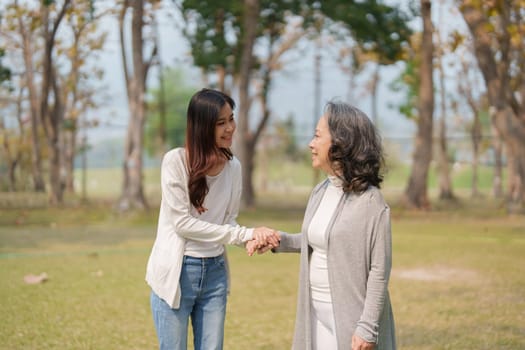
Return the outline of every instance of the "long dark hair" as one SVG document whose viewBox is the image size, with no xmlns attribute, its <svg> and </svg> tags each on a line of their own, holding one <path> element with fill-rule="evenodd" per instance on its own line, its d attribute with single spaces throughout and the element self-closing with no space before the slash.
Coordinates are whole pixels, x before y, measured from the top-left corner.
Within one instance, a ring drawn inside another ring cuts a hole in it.
<svg viewBox="0 0 525 350">
<path fill-rule="evenodd" d="M 215 128 L 221 110 L 227 102 L 233 110 L 235 107 L 235 103 L 231 97 L 219 91 L 210 89 L 202 89 L 193 95 L 189 103 L 187 111 L 187 122 L 185 146 L 187 155 L 189 176 L 188 185 L 190 201 L 193 206 L 201 213 L 204 211 L 203 204 L 205 197 L 209 190 L 206 180 L 206 174 L 221 158 L 232 159 L 233 155 L 230 149 L 226 148 L 220 148 L 216 145 L 215 134 Z"/>
<path fill-rule="evenodd" d="M 332 141 L 328 156 L 334 171 L 343 181 L 343 191 L 358 193 L 365 191 L 370 186 L 375 186 L 379 188 L 383 178 L 382 172 L 384 164 L 384 160 L 381 139 L 374 125 L 364 112 L 348 104 L 340 102 L 328 102 L 325 108 L 325 112 Z"/>
</svg>

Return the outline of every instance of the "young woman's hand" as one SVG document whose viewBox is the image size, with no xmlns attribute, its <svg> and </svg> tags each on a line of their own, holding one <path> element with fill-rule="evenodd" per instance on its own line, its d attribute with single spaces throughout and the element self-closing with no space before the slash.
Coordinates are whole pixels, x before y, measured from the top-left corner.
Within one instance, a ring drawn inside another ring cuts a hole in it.
<svg viewBox="0 0 525 350">
<path fill-rule="evenodd" d="M 262 246 L 266 245 L 270 245 L 273 247 L 278 247 L 279 245 L 280 239 L 280 235 L 278 231 L 265 227 L 258 227 L 254 229 L 253 238 L 255 240 Z"/>
<path fill-rule="evenodd" d="M 257 251 L 259 255 L 271 249 L 278 247 L 280 243 L 280 235 L 278 231 L 265 227 L 258 227 L 254 229 L 253 239 L 247 242 L 245 246 L 247 252 L 250 257 Z"/>
</svg>

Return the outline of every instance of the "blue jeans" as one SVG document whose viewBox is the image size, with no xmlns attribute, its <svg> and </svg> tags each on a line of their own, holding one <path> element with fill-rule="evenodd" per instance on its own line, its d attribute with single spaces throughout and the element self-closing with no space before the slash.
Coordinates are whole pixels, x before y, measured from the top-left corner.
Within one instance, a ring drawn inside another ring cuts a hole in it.
<svg viewBox="0 0 525 350">
<path fill-rule="evenodd" d="M 160 350 L 187 350 L 188 320 L 191 316 L 194 346 L 194 350 L 221 350 L 223 346 L 225 317 L 227 297 L 227 274 L 224 255 L 212 258 L 196 258 L 184 256 L 180 279 L 181 295 L 180 309 L 173 309 L 152 291 L 150 300 Z"/>
</svg>

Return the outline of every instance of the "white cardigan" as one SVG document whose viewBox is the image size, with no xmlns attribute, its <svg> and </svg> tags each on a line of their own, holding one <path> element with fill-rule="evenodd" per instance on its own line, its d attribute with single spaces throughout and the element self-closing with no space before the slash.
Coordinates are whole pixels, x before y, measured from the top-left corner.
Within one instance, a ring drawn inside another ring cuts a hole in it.
<svg viewBox="0 0 525 350">
<path fill-rule="evenodd" d="M 253 235 L 253 230 L 238 225 L 235 221 L 238 214 L 242 187 L 241 163 L 235 157 L 225 165 L 231 167 L 232 180 L 231 197 L 225 210 L 224 221 L 222 225 L 210 223 L 199 219 L 191 215 L 191 206 L 188 189 L 188 174 L 186 164 L 186 157 L 184 148 L 176 148 L 166 153 L 162 161 L 161 170 L 161 187 L 162 193 L 156 238 L 147 264 L 146 281 L 156 294 L 173 308 L 179 308 L 180 302 L 180 286 L 179 281 L 186 241 L 189 239 L 202 242 L 210 242 L 226 244 L 241 244 L 251 239 Z"/>
</svg>

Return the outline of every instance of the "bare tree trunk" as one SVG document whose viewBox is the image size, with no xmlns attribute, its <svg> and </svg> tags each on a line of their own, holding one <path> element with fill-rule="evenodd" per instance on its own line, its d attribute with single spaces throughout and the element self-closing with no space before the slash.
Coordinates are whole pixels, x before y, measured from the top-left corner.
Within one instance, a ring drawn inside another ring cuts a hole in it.
<svg viewBox="0 0 525 350">
<path fill-rule="evenodd" d="M 472 178 L 471 197 L 479 197 L 480 193 L 478 183 L 478 177 L 480 145 L 482 137 L 482 131 L 480 119 L 479 114 L 475 109 L 473 117 L 473 124 L 471 130 L 471 137 L 473 149 L 472 174 Z"/>
<path fill-rule="evenodd" d="M 253 63 L 253 48 L 256 37 L 257 25 L 259 14 L 259 0 L 244 0 L 244 12 L 242 46 L 242 54 L 239 73 L 239 131 L 237 137 L 240 137 L 240 146 L 237 151 L 240 160 L 243 166 L 243 185 L 242 200 L 244 205 L 248 207 L 253 207 L 255 200 L 255 195 L 252 178 L 254 167 L 254 146 L 253 137 L 250 132 L 248 113 L 251 105 L 249 89 L 252 73 Z"/>
<path fill-rule="evenodd" d="M 430 207 L 427 191 L 428 172 L 432 156 L 432 138 L 434 99 L 433 92 L 432 63 L 433 53 L 431 11 L 431 2 L 428 0 L 421 0 L 421 10 L 423 22 L 423 30 L 420 75 L 418 128 L 414 148 L 414 152 L 411 173 L 408 184 L 404 194 L 405 203 L 410 207 L 422 209 L 426 209 Z"/>
<path fill-rule="evenodd" d="M 446 128 L 446 115 L 447 113 L 446 108 L 445 77 L 442 59 L 443 52 L 442 51 L 442 47 L 440 46 L 438 62 L 440 89 L 441 115 L 439 129 L 438 167 L 439 175 L 439 187 L 440 191 L 439 196 L 440 199 L 449 200 L 455 199 L 452 187 L 452 182 L 450 176 L 450 171 L 448 155 L 448 150 Z"/>
<path fill-rule="evenodd" d="M 144 209 L 148 207 L 143 189 L 143 163 L 144 129 L 146 112 L 145 107 L 145 101 L 146 79 L 149 67 L 156 54 L 156 45 L 154 48 L 149 60 L 144 60 L 143 53 L 144 2 L 140 0 L 130 1 L 124 1 L 120 19 L 121 50 L 127 90 L 130 116 L 125 143 L 123 170 L 123 181 L 122 192 L 117 205 L 120 211 L 124 211 L 132 209 Z M 132 27 L 131 31 L 132 39 L 132 68 L 128 67 L 127 62 L 124 35 L 124 18 L 129 5 L 132 9 Z"/>
<path fill-rule="evenodd" d="M 445 74 L 443 64 L 444 47 L 441 38 L 441 34 L 438 29 L 437 34 L 438 45 L 437 56 L 437 66 L 439 75 L 441 114 L 439 126 L 439 136 L 438 159 L 439 187 L 439 198 L 443 200 L 454 200 L 455 198 L 453 191 L 451 178 L 448 153 L 447 130 L 446 116 L 447 116 L 446 94 L 445 85 Z M 439 8 L 439 23 L 440 27 L 443 22 L 442 5 Z"/>
<path fill-rule="evenodd" d="M 54 66 L 52 53 L 54 48 L 56 35 L 59 26 L 70 4 L 70 0 L 65 0 L 56 17 L 52 23 L 49 22 L 49 8 L 43 4 L 44 43 L 43 73 L 40 106 L 40 116 L 45 133 L 50 153 L 49 180 L 51 192 L 50 193 L 50 203 L 55 205 L 63 203 L 63 188 L 61 185 L 60 160 L 61 144 L 61 136 L 60 136 L 64 112 L 62 97 L 58 84 L 58 80 Z M 54 103 L 50 111 L 49 106 L 50 89 L 53 93 Z"/>
<path fill-rule="evenodd" d="M 50 79 L 52 83 L 54 94 L 54 104 L 53 109 L 44 115 L 48 114 L 49 124 L 49 129 L 47 133 L 48 145 L 50 154 L 49 163 L 49 169 L 50 197 L 50 203 L 55 205 L 63 203 L 63 196 L 64 190 L 62 178 L 63 179 L 61 163 L 62 157 L 62 139 L 61 135 L 64 110 L 62 103 L 57 80 L 56 73 L 51 67 L 52 71 Z"/>
<path fill-rule="evenodd" d="M 479 197 L 481 194 L 479 190 L 478 181 L 479 158 L 480 146 L 482 139 L 482 127 L 480 119 L 480 110 L 472 92 L 472 85 L 479 85 L 468 81 L 468 71 L 471 64 L 462 58 L 461 57 L 462 76 L 458 76 L 458 90 L 465 98 L 472 112 L 473 123 L 470 129 L 470 132 L 472 144 L 472 176 L 471 197 Z"/>
<path fill-rule="evenodd" d="M 64 185 L 66 192 L 71 193 L 75 193 L 74 182 L 74 163 L 76 151 L 77 141 L 77 133 L 76 129 L 74 130 L 67 130 L 64 132 L 63 145 L 64 149 L 62 153 L 63 153 L 63 162 L 62 164 L 64 176 Z"/>
<path fill-rule="evenodd" d="M 159 128 L 158 132 L 159 146 L 160 152 L 164 153 L 167 148 L 167 133 L 166 98 L 165 85 L 164 76 L 165 72 L 160 53 L 160 33 L 158 29 L 158 21 L 156 15 L 153 20 L 153 26 L 155 46 L 156 46 L 159 54 L 159 59 L 157 63 L 159 72 L 159 95 L 158 99 L 159 113 Z"/>
<path fill-rule="evenodd" d="M 452 182 L 450 176 L 450 169 L 448 155 L 448 150 L 446 134 L 446 126 L 445 115 L 442 115 L 440 119 L 439 132 L 438 164 L 439 178 L 439 198 L 445 200 L 451 200 L 455 199 L 452 187 Z"/>
<path fill-rule="evenodd" d="M 226 93 L 225 81 L 226 75 L 226 70 L 224 66 L 218 66 L 216 70 L 217 71 L 218 83 L 218 89 L 221 91 Z"/>
<path fill-rule="evenodd" d="M 379 63 L 376 63 L 376 65 L 373 76 L 372 80 L 371 89 L 371 100 L 372 120 L 377 129 L 378 128 L 379 128 L 378 112 L 377 111 L 378 90 L 380 79 L 380 69 L 381 67 Z"/>
<path fill-rule="evenodd" d="M 39 132 L 40 126 L 39 102 L 40 98 L 36 90 L 32 58 L 33 57 L 32 40 L 31 34 L 26 27 L 21 17 L 19 17 L 19 24 L 23 42 L 22 47 L 25 70 L 24 78 L 28 91 L 30 102 L 31 139 L 32 150 L 31 154 L 31 158 L 33 186 L 35 192 L 45 192 L 45 184 L 43 179 L 42 162 L 40 138 Z"/>
<path fill-rule="evenodd" d="M 506 109 L 500 112 L 496 112 L 496 127 L 502 134 L 506 144 L 507 158 L 508 180 L 507 210 L 511 213 L 525 213 L 525 182 L 525 125 L 517 118 L 513 117 L 513 113 L 510 109 Z"/>
</svg>

